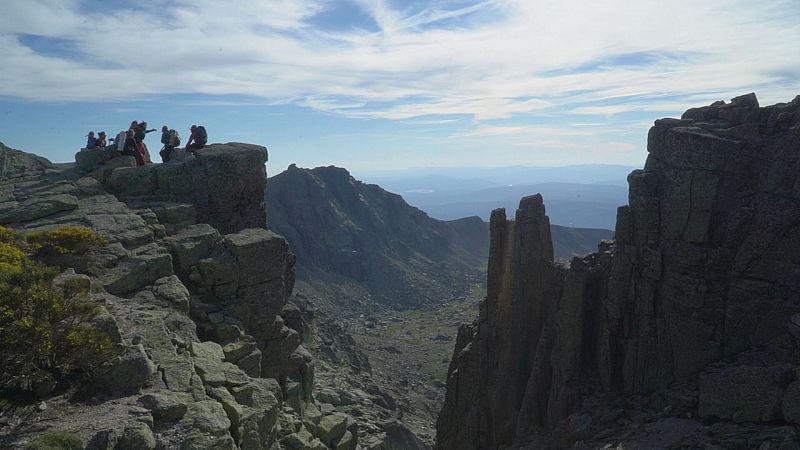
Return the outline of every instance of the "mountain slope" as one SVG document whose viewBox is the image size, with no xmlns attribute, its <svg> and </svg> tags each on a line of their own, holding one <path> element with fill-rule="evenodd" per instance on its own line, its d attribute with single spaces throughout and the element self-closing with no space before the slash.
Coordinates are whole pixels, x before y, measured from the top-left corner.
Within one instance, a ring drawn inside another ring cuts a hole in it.
<svg viewBox="0 0 800 450">
<path fill-rule="evenodd" d="M 488 256 L 489 225 L 476 216 L 448 221 L 437 220 L 405 202 L 401 196 L 389 192 L 376 185 L 366 184 L 355 179 L 344 169 L 335 167 L 320 167 L 313 169 L 302 169 L 292 165 L 285 172 L 270 178 L 266 196 L 269 206 L 269 227 L 287 238 L 298 257 L 298 270 L 301 278 L 308 277 L 337 281 L 355 281 L 384 303 L 400 306 L 412 306 L 445 300 L 454 295 L 461 295 L 468 279 L 475 276 Z M 600 240 L 613 238 L 612 230 L 566 227 L 554 225 L 552 230 L 556 259 L 565 260 L 595 251 Z"/>
<path fill-rule="evenodd" d="M 556 261 L 568 261 L 574 257 L 581 256 L 597 251 L 598 245 L 602 240 L 613 239 L 614 233 L 612 230 L 589 228 L 575 228 L 556 225 L 550 226 L 554 249 L 554 257 Z"/>
<path fill-rule="evenodd" d="M 341 278 L 355 281 L 366 288 L 373 296 L 386 303 L 406 308 L 441 301 L 456 295 L 469 285 L 467 278 L 475 278 L 488 253 L 488 228 L 478 217 L 445 222 L 432 219 L 423 212 L 409 205 L 398 195 L 390 193 L 375 185 L 365 184 L 356 180 L 344 169 L 333 167 L 321 167 L 309 170 L 292 165 L 284 172 L 270 179 L 266 197 L 270 206 L 268 227 L 286 237 L 298 257 L 298 269 L 301 277 L 310 276 L 329 280 Z"/>
</svg>

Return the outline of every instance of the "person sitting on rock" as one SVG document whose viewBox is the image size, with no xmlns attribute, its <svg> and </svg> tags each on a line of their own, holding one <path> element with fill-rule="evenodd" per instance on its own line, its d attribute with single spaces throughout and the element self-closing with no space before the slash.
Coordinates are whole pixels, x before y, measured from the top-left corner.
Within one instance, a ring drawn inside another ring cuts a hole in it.
<svg viewBox="0 0 800 450">
<path fill-rule="evenodd" d="M 96 141 L 96 147 L 99 148 L 103 149 L 105 148 L 107 144 L 106 139 L 106 133 L 102 130 L 98 135 L 98 137 Z"/>
<path fill-rule="evenodd" d="M 97 147 L 97 138 L 95 137 L 95 133 L 92 131 L 90 131 L 87 137 L 87 143 L 85 148 L 88 149 L 93 149 Z"/>
<path fill-rule="evenodd" d="M 186 149 L 188 151 L 194 153 L 195 150 L 203 148 L 207 142 L 207 133 L 204 126 L 192 125 L 190 129 L 191 131 L 191 135 L 187 142 Z"/>
<path fill-rule="evenodd" d="M 133 156 L 137 160 L 137 165 L 141 166 L 144 165 L 144 160 L 142 154 L 134 136 L 135 134 L 133 130 L 129 129 L 126 133 L 123 146 L 121 150 L 122 155 L 129 156 Z"/>
<path fill-rule="evenodd" d="M 162 162 L 168 162 L 174 149 L 180 144 L 180 138 L 176 130 L 171 129 L 165 125 L 162 128 L 161 144 L 162 142 L 164 145 L 164 147 L 159 153 L 162 158 Z"/>
</svg>

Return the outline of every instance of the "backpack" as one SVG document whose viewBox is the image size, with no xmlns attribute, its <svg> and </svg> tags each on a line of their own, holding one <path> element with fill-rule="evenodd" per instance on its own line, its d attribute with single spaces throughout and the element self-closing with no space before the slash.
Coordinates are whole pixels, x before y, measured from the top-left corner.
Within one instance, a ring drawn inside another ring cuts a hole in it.
<svg viewBox="0 0 800 450">
<path fill-rule="evenodd" d="M 124 145 L 127 137 L 125 131 L 121 131 L 123 132 L 118 133 L 116 137 L 115 142 L 117 146 L 117 150 L 121 152 L 124 150 Z"/>
<path fill-rule="evenodd" d="M 201 140 L 205 143 L 207 140 L 207 134 L 206 129 L 202 126 L 198 126 L 197 129 L 199 140 Z"/>
<path fill-rule="evenodd" d="M 177 131 L 173 129 L 169 131 L 169 135 L 168 142 L 171 147 L 178 147 L 180 144 L 180 137 Z"/>
</svg>

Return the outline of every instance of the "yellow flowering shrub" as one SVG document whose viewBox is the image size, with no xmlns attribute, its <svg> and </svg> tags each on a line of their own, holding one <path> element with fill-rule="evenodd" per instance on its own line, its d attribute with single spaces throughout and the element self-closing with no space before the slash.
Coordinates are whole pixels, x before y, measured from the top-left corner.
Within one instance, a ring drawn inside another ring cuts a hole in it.
<svg viewBox="0 0 800 450">
<path fill-rule="evenodd" d="M 57 255 L 78 254 L 76 255 L 84 254 L 92 249 L 107 243 L 106 239 L 100 236 L 92 229 L 84 226 L 65 226 L 57 228 L 26 234 L 26 240 L 30 249 L 37 256 Z"/>
<path fill-rule="evenodd" d="M 6 228 L 0 227 L 0 361 L 4 361 L 0 369 L 0 388 L 27 388 L 31 375 L 39 371 L 46 371 L 58 380 L 69 374 L 86 373 L 110 357 L 113 351 L 113 344 L 108 336 L 90 324 L 97 313 L 97 306 L 78 283 L 66 283 L 56 289 L 52 282 L 59 272 L 58 268 L 46 265 L 36 259 L 38 255 L 54 251 L 63 254 L 71 252 L 84 252 L 101 242 L 93 231 L 84 227 L 68 227 L 37 233 L 33 239 L 26 237 L 27 245 Z M 77 241 L 87 238 L 88 244 Z"/>
<path fill-rule="evenodd" d="M 0 224 L 0 242 L 5 243 L 10 243 L 15 241 L 17 235 L 14 230 L 10 228 L 4 227 Z"/>
</svg>

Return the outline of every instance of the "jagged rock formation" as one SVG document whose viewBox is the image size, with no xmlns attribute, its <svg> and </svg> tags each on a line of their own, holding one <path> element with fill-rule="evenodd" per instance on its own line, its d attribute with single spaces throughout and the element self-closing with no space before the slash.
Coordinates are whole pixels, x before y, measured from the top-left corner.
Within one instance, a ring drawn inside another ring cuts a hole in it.
<svg viewBox="0 0 800 450">
<path fill-rule="evenodd" d="M 300 343 L 306 326 L 296 307 L 287 302 L 294 283 L 294 259 L 285 240 L 264 228 L 265 148 L 246 144 L 211 145 L 185 160 L 138 168 L 131 167 L 130 158 L 81 154 L 75 169 L 52 165 L 44 159 L 3 147 L 0 158 L 3 170 L 0 185 L 0 222 L 23 233 L 63 225 L 85 225 L 107 238 L 109 244 L 80 257 L 63 261 L 74 269 L 61 275 L 91 286 L 91 299 L 101 307 L 95 323 L 110 334 L 119 354 L 93 374 L 93 380 L 73 399 L 63 394 L 36 404 L 19 406 L 0 420 L 0 446 L 14 449 L 48 428 L 75 432 L 89 448 L 116 449 L 182 448 L 187 449 L 356 449 L 359 430 L 353 417 L 325 410 L 314 398 L 314 360 Z"/>
<path fill-rule="evenodd" d="M 547 219 L 540 196 L 522 199 L 514 221 L 507 222 L 503 210 L 493 212 L 488 291 L 477 322 L 460 330 L 449 372 L 445 404 L 436 426 L 439 449 L 560 448 L 599 448 L 606 445 L 630 448 L 699 448 L 709 445 L 727 448 L 796 448 L 798 444 L 798 332 L 800 301 L 800 95 L 790 103 L 761 108 L 753 94 L 687 111 L 681 119 L 659 119 L 650 131 L 646 167 L 630 174 L 630 204 L 619 209 L 615 242 L 602 243 L 599 252 L 573 261 L 569 271 L 554 265 Z"/>
</svg>

